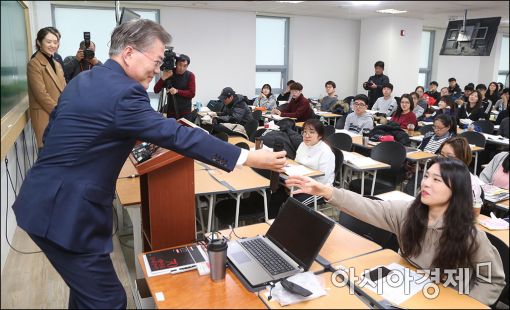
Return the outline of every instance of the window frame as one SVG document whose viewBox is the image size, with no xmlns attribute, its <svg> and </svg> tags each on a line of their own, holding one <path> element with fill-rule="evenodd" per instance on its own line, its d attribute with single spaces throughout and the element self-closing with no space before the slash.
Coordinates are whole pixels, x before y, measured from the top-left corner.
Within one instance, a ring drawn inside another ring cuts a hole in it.
<svg viewBox="0 0 510 310">
<path fill-rule="evenodd" d="M 289 27 L 290 19 L 289 17 L 277 16 L 260 15 L 256 15 L 256 19 L 260 18 L 271 19 L 281 19 L 285 20 L 284 39 L 284 65 L 260 65 L 256 64 L 256 68 L 255 75 L 259 72 L 281 72 L 281 79 L 279 87 L 277 88 L 272 87 L 272 94 L 278 94 L 282 93 L 285 89 L 288 78 L 289 48 Z M 261 92 L 261 88 L 255 86 L 255 93 L 257 95 Z"/>
<path fill-rule="evenodd" d="M 431 81 L 433 56 L 434 47 L 435 35 L 436 30 L 424 29 L 423 28 L 422 32 L 429 32 L 430 34 L 430 38 L 428 56 L 428 67 L 424 68 L 420 67 L 419 69 L 418 76 L 418 81 L 419 79 L 419 74 L 423 73 L 426 76 L 425 81 L 425 85 L 420 85 L 422 86 L 427 89 L 429 89 L 427 87 Z"/>
<path fill-rule="evenodd" d="M 500 70 L 500 65 L 502 57 L 501 52 L 498 66 L 498 70 L 496 80 L 500 81 L 499 80 L 499 76 L 501 75 L 505 76 L 505 81 L 502 83 L 506 86 L 504 87 L 508 87 L 508 82 L 510 70 L 508 67 L 507 70 Z M 503 35 L 501 41 L 501 50 L 503 45 L 503 40 L 506 38 L 508 40 L 510 45 L 510 40 L 509 35 Z"/>
</svg>

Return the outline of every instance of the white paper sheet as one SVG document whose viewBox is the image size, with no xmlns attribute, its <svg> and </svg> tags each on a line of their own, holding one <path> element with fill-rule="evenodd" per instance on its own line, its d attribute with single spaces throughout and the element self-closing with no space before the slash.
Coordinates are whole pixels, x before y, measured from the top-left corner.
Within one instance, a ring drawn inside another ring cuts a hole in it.
<svg viewBox="0 0 510 310">
<path fill-rule="evenodd" d="M 288 166 L 284 167 L 285 171 L 286 174 L 290 176 L 296 175 L 303 176 L 312 173 L 313 171 L 306 167 L 302 165 L 297 164 L 288 164 Z"/>
</svg>

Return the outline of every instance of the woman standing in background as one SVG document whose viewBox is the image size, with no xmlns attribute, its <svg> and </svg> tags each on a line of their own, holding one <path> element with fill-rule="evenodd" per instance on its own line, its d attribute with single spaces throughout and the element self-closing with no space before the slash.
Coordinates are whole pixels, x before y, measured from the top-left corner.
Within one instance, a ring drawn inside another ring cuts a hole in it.
<svg viewBox="0 0 510 310">
<path fill-rule="evenodd" d="M 27 76 L 30 116 L 39 149 L 43 148 L 43 143 L 42 138 L 49 121 L 50 114 L 57 104 L 60 95 L 66 85 L 63 69 L 59 62 L 55 61 L 53 57 L 59 46 L 59 34 L 54 27 L 46 27 L 38 30 L 36 41 L 36 47 L 37 51 L 34 56 L 29 62 L 27 68 Z"/>
</svg>

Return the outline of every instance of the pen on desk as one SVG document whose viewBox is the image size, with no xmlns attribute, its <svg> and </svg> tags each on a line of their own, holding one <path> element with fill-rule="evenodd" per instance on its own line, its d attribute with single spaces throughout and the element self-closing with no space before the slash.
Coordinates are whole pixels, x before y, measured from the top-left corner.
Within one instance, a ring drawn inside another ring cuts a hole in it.
<svg viewBox="0 0 510 310">
<path fill-rule="evenodd" d="M 197 268 L 196 265 L 193 265 L 189 266 L 181 267 L 171 271 L 170 274 L 175 274 L 187 271 L 188 270 L 196 269 Z"/>
</svg>

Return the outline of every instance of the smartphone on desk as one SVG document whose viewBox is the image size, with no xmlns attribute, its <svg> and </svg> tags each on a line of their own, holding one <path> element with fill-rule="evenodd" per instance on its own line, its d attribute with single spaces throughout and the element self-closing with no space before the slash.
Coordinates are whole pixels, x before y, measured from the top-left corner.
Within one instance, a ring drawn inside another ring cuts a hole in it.
<svg viewBox="0 0 510 310">
<path fill-rule="evenodd" d="M 366 278 L 370 279 L 373 282 L 375 282 L 381 279 L 382 279 L 392 272 L 393 271 L 384 266 L 380 266 L 363 274 L 363 277 Z"/>
</svg>

